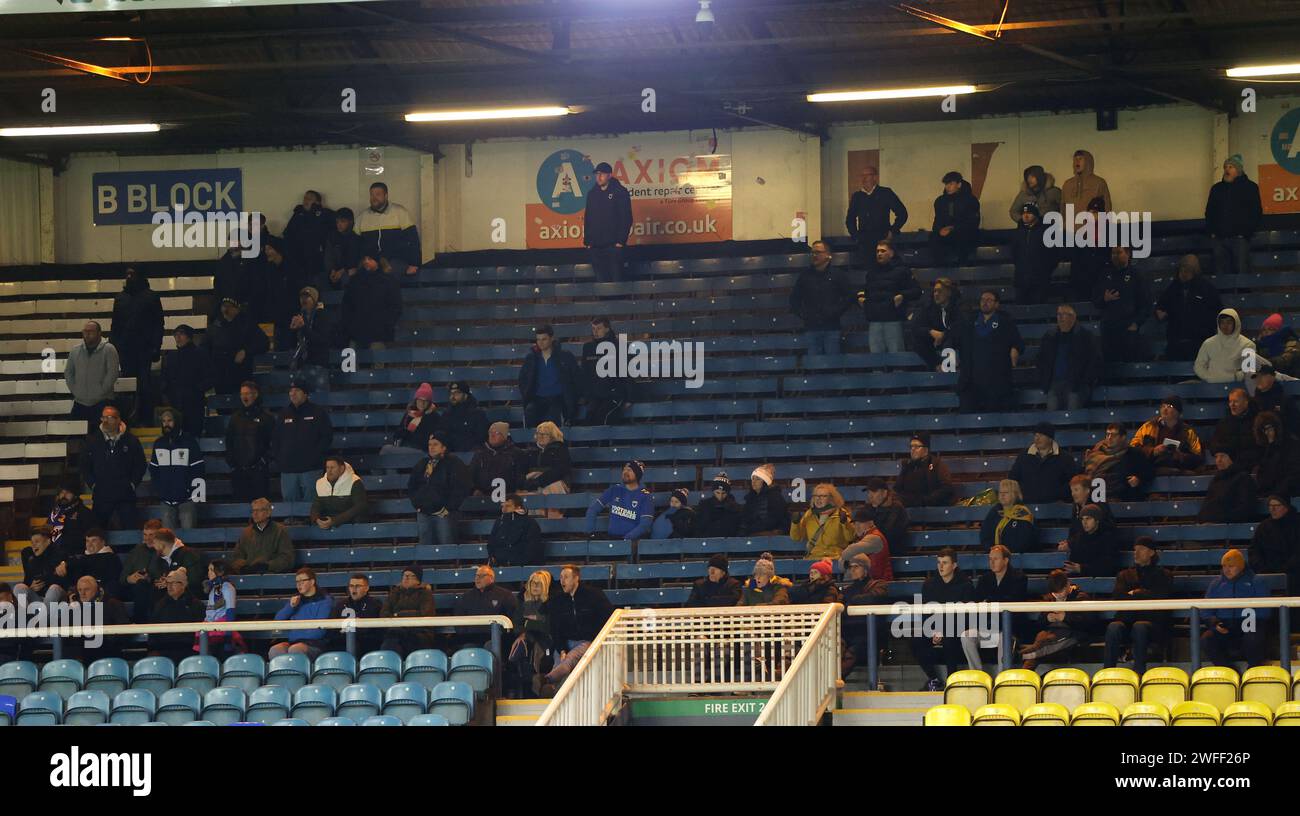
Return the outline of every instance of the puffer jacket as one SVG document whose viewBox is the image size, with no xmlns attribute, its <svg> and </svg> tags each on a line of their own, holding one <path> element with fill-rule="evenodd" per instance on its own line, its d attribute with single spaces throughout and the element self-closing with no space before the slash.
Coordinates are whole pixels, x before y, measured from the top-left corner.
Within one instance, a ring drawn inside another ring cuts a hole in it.
<svg viewBox="0 0 1300 816">
<path fill-rule="evenodd" d="M 1045 172 L 1042 166 L 1033 165 L 1025 168 L 1019 192 L 1013 201 L 1009 211 L 1012 221 L 1019 225 L 1021 221 L 1021 212 L 1024 205 L 1032 203 L 1040 210 L 1040 218 L 1050 212 L 1060 212 L 1062 204 L 1062 192 L 1056 185 L 1055 177 L 1050 173 Z M 1029 184 L 1029 178 L 1031 174 L 1039 178 L 1039 186 L 1031 188 Z"/>
<path fill-rule="evenodd" d="M 243 469 L 265 467 L 271 448 L 272 436 L 275 425 L 275 417 L 264 408 L 260 398 L 247 408 L 241 404 L 232 415 L 228 423 L 225 438 L 224 454 L 227 464 L 233 469 Z"/>
<path fill-rule="evenodd" d="M 1194 372 L 1199 379 L 1211 383 L 1244 382 L 1243 359 L 1242 352 L 1246 349 L 1255 350 L 1255 343 L 1242 334 L 1240 317 L 1235 309 L 1225 308 L 1218 313 L 1216 320 L 1225 316 L 1233 318 L 1234 326 L 1232 333 L 1226 335 L 1216 329 L 1215 334 L 1203 342 L 1194 363 Z"/>
<path fill-rule="evenodd" d="M 313 524 L 320 518 L 327 517 L 331 519 L 334 526 L 363 521 L 367 512 L 368 500 L 366 488 L 350 463 L 345 463 L 345 470 L 332 485 L 324 475 L 315 482 L 316 497 L 311 507 L 310 517 Z"/>
<path fill-rule="evenodd" d="M 789 296 L 790 311 L 802 320 L 806 330 L 839 330 L 842 316 L 852 304 L 852 292 L 843 272 L 832 264 L 820 271 L 811 266 L 801 272 Z"/>
<path fill-rule="evenodd" d="M 818 559 L 825 558 L 838 559 L 843 550 L 857 539 L 850 514 L 846 508 L 832 508 L 821 517 L 810 507 L 799 519 L 791 524 L 789 537 L 798 542 L 807 542 L 809 558 Z"/>
<path fill-rule="evenodd" d="M 1259 228 L 1262 223 L 1263 214 L 1259 186 L 1242 172 L 1235 181 L 1221 180 L 1212 186 L 1205 209 L 1206 230 L 1213 238 L 1251 237 Z"/>
<path fill-rule="evenodd" d="M 973 193 L 973 189 L 969 181 L 963 179 L 957 192 L 951 196 L 944 192 L 934 200 L 934 215 L 933 230 L 936 234 L 945 227 L 954 227 L 948 239 L 958 241 L 973 241 L 977 239 L 980 222 L 980 203 Z"/>
<path fill-rule="evenodd" d="M 896 257 L 889 263 L 884 265 L 872 264 L 867 273 L 862 290 L 858 296 L 863 298 L 864 317 L 869 322 L 900 322 L 905 320 L 913 302 L 921 297 L 921 289 L 911 269 Z M 894 298 L 901 294 L 904 298 L 900 304 L 895 305 Z"/>
</svg>

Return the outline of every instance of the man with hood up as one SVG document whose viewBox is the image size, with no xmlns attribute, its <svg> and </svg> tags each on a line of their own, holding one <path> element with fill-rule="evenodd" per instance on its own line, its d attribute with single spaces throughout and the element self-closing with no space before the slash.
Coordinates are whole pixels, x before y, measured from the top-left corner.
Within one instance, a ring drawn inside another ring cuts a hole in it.
<svg viewBox="0 0 1300 816">
<path fill-rule="evenodd" d="M 1112 211 L 1112 200 L 1106 180 L 1095 173 L 1095 161 L 1093 156 L 1088 150 L 1078 149 L 1073 155 L 1073 175 L 1061 185 L 1061 209 L 1065 213 L 1069 205 L 1073 205 L 1075 214 L 1087 212 L 1089 203 L 1094 197 L 1101 197 L 1104 202 L 1104 211 L 1108 212 Z"/>
<path fill-rule="evenodd" d="M 1033 165 L 1025 168 L 1020 191 L 1012 203 L 1009 211 L 1013 222 L 1019 225 L 1021 221 L 1021 214 L 1026 204 L 1033 204 L 1041 215 L 1045 216 L 1050 212 L 1060 212 L 1062 192 L 1056 185 L 1054 176 L 1044 171 L 1041 165 Z"/>
<path fill-rule="evenodd" d="M 1176 278 L 1170 283 L 1156 303 L 1155 314 L 1157 320 L 1166 323 L 1166 348 L 1163 359 L 1173 361 L 1192 360 L 1203 342 L 1213 335 L 1216 315 L 1224 308 L 1215 286 L 1201 275 L 1200 261 L 1195 254 L 1187 254 L 1180 259 Z"/>
<path fill-rule="evenodd" d="M 1194 362 L 1194 372 L 1199 379 L 1211 383 L 1241 382 L 1245 380 L 1243 349 L 1255 350 L 1254 342 L 1242 335 L 1240 319 L 1236 310 L 1226 307 L 1218 313 L 1218 332 L 1203 342 Z"/>
<path fill-rule="evenodd" d="M 160 360 L 163 330 L 163 311 L 159 297 L 150 287 L 147 273 L 128 266 L 122 291 L 115 297 L 112 316 L 111 340 L 118 353 L 122 377 L 136 377 L 136 400 L 132 423 L 152 426 L 153 388 L 152 363 Z"/>
<path fill-rule="evenodd" d="M 932 257 L 936 265 L 943 266 L 964 265 L 977 244 L 980 221 L 980 201 L 974 196 L 971 185 L 956 171 L 952 171 L 943 176 L 944 192 L 934 201 L 934 219 L 930 241 Z"/>
<path fill-rule="evenodd" d="M 1215 270 L 1219 274 L 1246 274 L 1251 272 L 1250 251 L 1251 238 L 1261 225 L 1263 214 L 1258 185 L 1246 176 L 1242 156 L 1235 153 L 1224 162 L 1222 180 L 1213 185 L 1209 194 L 1205 212 L 1206 228 L 1212 240 Z"/>
<path fill-rule="evenodd" d="M 595 169 L 595 183 L 587 192 L 587 200 L 584 218 L 584 243 L 589 249 L 597 281 L 604 282 L 621 280 L 623 276 L 622 263 L 622 252 L 627 243 L 632 225 L 632 211 L 629 193 L 619 180 L 612 176 L 612 167 L 606 162 L 600 162 Z"/>
</svg>

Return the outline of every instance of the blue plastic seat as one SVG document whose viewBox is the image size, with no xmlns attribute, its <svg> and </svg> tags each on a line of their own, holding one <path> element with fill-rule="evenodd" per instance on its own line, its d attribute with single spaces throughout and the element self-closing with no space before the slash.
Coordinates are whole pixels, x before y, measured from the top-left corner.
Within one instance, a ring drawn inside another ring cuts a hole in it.
<svg viewBox="0 0 1300 816">
<path fill-rule="evenodd" d="M 12 726 L 16 720 L 18 708 L 18 701 L 13 695 L 0 695 L 0 726 Z"/>
<path fill-rule="evenodd" d="M 410 726 L 450 726 L 451 724 L 446 717 L 440 714 L 429 713 L 412 717 L 410 721 L 406 724 Z"/>
<path fill-rule="evenodd" d="M 318 656 L 314 664 L 311 680 L 311 684 L 332 686 L 336 691 L 356 681 L 357 663 L 355 657 L 346 652 L 328 652 Z"/>
<path fill-rule="evenodd" d="M 456 681 L 447 681 L 434 688 L 430 698 L 429 712 L 444 715 L 452 725 L 465 725 L 472 719 L 474 710 L 474 692 L 468 684 Z"/>
<path fill-rule="evenodd" d="M 74 693 L 82 689 L 85 678 L 85 668 L 80 661 L 63 659 L 49 662 L 41 669 L 39 690 L 57 693 L 65 702 Z"/>
<path fill-rule="evenodd" d="M 369 717 L 360 724 L 363 726 L 402 726 L 403 724 L 399 718 L 388 715 L 378 715 Z"/>
<path fill-rule="evenodd" d="M 35 664 L 29 661 L 10 661 L 0 665 L 0 694 L 5 694 L 21 699 L 37 689 L 39 672 Z"/>
<path fill-rule="evenodd" d="M 247 704 L 247 696 L 242 688 L 230 686 L 218 686 L 207 693 L 204 697 L 204 702 L 202 710 L 202 718 L 210 721 L 217 725 L 227 725 L 243 720 Z"/>
<path fill-rule="evenodd" d="M 114 699 L 109 721 L 116 724 L 135 725 L 153 721 L 156 709 L 156 696 L 151 690 L 143 688 L 134 688 L 121 691 Z"/>
<path fill-rule="evenodd" d="M 272 658 L 267 668 L 265 680 L 266 684 L 272 684 L 284 687 L 291 694 L 306 685 L 312 672 L 311 662 L 305 654 L 297 653 L 288 653 Z"/>
<path fill-rule="evenodd" d="M 73 693 L 68 699 L 64 716 L 64 725 L 97 725 L 105 723 L 109 720 L 110 710 L 110 701 L 108 696 L 105 692 L 98 690 L 84 690 Z"/>
<path fill-rule="evenodd" d="M 302 727 L 310 726 L 312 724 L 305 720 L 297 718 L 285 718 L 271 723 L 272 726 Z"/>
<path fill-rule="evenodd" d="M 357 726 L 356 722 L 350 718 L 346 717 L 326 717 L 319 721 L 316 725 L 321 726 Z"/>
<path fill-rule="evenodd" d="M 360 722 L 369 717 L 379 715 L 383 704 L 382 693 L 377 686 L 366 683 L 356 683 L 344 687 L 340 693 L 336 713 L 340 716 L 346 716 Z"/>
<path fill-rule="evenodd" d="M 249 695 L 244 721 L 268 724 L 288 717 L 292 704 L 292 694 L 286 687 L 278 685 L 265 685 L 256 689 Z"/>
<path fill-rule="evenodd" d="M 50 691 L 36 691 L 28 694 L 21 701 L 16 722 L 17 726 L 48 726 L 61 724 L 63 709 L 63 699 L 57 694 Z"/>
<path fill-rule="evenodd" d="M 241 654 L 228 657 L 222 666 L 221 677 L 221 686 L 240 688 L 247 695 L 264 683 L 266 672 L 266 661 L 260 655 L 252 654 Z"/>
<path fill-rule="evenodd" d="M 384 714 L 395 716 L 404 723 L 408 722 L 413 717 L 426 712 L 429 695 L 429 691 L 422 685 L 415 683 L 397 683 L 389 687 L 385 695 Z"/>
<path fill-rule="evenodd" d="M 196 688 L 179 686 L 163 693 L 158 703 L 155 715 L 157 721 L 170 725 L 183 725 L 191 723 L 199 718 L 202 707 L 202 696 Z"/>
<path fill-rule="evenodd" d="M 402 659 L 396 652 L 384 650 L 378 650 L 365 654 L 360 661 L 357 682 L 375 684 L 381 691 L 385 691 L 400 680 L 402 669 Z"/>
<path fill-rule="evenodd" d="M 87 668 L 84 686 L 85 690 L 94 690 L 103 691 L 110 699 L 128 687 L 130 679 L 130 667 L 124 659 L 114 657 L 98 659 Z"/>
<path fill-rule="evenodd" d="M 147 657 L 139 660 L 132 666 L 131 681 L 131 688 L 150 691 L 157 697 L 173 686 L 176 674 L 175 666 L 172 660 L 166 657 Z"/>
<path fill-rule="evenodd" d="M 447 680 L 467 683 L 475 692 L 484 693 L 491 687 L 493 679 L 493 656 L 490 651 L 480 648 L 464 648 L 459 650 L 452 656 Z"/>
<path fill-rule="evenodd" d="M 200 697 L 220 684 L 220 663 L 217 658 L 211 655 L 195 655 L 184 658 L 177 667 L 176 676 L 174 684 L 175 688 L 188 688 L 197 692 Z"/>
<path fill-rule="evenodd" d="M 326 718 L 334 715 L 337 704 L 337 693 L 332 686 L 325 685 L 309 684 L 299 689 L 294 695 L 292 710 L 292 717 L 303 719 L 314 725 Z"/>
<path fill-rule="evenodd" d="M 421 649 L 410 653 L 406 658 L 402 678 L 403 682 L 417 682 L 429 689 L 446 680 L 448 671 L 448 659 L 445 653 L 436 649 Z"/>
</svg>

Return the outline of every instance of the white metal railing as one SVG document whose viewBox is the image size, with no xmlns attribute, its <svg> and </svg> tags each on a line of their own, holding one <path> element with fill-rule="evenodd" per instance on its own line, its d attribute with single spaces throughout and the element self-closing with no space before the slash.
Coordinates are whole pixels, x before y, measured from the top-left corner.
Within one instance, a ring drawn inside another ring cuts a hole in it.
<svg viewBox="0 0 1300 816">
<path fill-rule="evenodd" d="M 843 604 L 833 603 L 825 607 L 820 619 L 810 636 L 804 643 L 775 691 L 771 696 L 754 724 L 756 726 L 814 726 L 835 702 L 840 676 L 841 637 L 840 626 Z"/>
<path fill-rule="evenodd" d="M 351 631 L 364 629 L 476 627 L 499 625 L 505 630 L 513 629 L 512 619 L 503 615 L 479 616 L 305 619 L 295 620 L 272 620 L 103 625 L 97 625 L 85 618 L 78 622 L 34 627 L 27 627 L 12 620 L 0 627 L 0 639 L 21 637 L 42 638 L 60 637 L 85 639 L 96 635 L 105 636 L 194 633 L 219 631 L 266 632 L 319 629 Z"/>
<path fill-rule="evenodd" d="M 624 652 L 622 645 L 608 643 L 610 633 L 630 611 L 621 608 L 614 611 L 602 629 L 536 722 L 537 726 L 558 725 L 604 725 L 618 710 L 623 698 L 626 675 Z"/>
</svg>

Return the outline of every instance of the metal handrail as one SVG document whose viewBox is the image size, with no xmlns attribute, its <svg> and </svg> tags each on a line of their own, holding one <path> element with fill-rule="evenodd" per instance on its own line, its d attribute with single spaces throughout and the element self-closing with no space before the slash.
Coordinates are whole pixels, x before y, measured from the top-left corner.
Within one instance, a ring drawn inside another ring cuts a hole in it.
<svg viewBox="0 0 1300 816">
<path fill-rule="evenodd" d="M 805 640 L 795 658 L 755 722 L 754 726 L 785 725 L 814 726 L 834 700 L 840 672 L 840 615 L 844 608 L 839 602 L 828 605 L 809 638 Z"/>
<path fill-rule="evenodd" d="M 497 625 L 508 631 L 514 627 L 511 619 L 502 615 L 482 616 L 363 618 L 337 618 L 309 620 L 216 621 L 210 622 L 146 624 L 126 624 L 95 626 L 86 623 L 76 626 L 53 626 L 13 628 L 0 627 L 0 638 L 37 637 L 84 637 L 88 632 L 105 636 L 144 634 L 167 634 L 224 631 L 256 632 L 310 629 L 336 629 L 340 630 L 433 627 L 473 627 Z"/>
<path fill-rule="evenodd" d="M 615 650 L 608 649 L 610 634 L 629 610 L 618 608 L 611 615 L 536 722 L 535 726 L 566 725 L 601 725 L 615 713 L 621 700 L 626 676 L 626 670 L 620 647 Z"/>
</svg>

